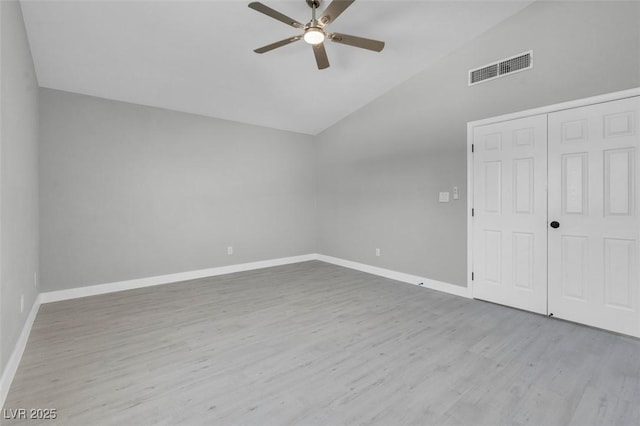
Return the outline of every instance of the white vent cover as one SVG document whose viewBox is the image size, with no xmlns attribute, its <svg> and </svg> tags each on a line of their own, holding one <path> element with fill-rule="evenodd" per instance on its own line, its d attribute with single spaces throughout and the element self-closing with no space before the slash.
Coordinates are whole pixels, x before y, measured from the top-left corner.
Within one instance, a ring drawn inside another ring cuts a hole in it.
<svg viewBox="0 0 640 426">
<path fill-rule="evenodd" d="M 503 59 L 482 67 L 474 69 L 469 71 L 469 85 L 472 85 L 491 80 L 509 74 L 533 68 L 532 51 L 528 51 L 508 58 Z"/>
</svg>

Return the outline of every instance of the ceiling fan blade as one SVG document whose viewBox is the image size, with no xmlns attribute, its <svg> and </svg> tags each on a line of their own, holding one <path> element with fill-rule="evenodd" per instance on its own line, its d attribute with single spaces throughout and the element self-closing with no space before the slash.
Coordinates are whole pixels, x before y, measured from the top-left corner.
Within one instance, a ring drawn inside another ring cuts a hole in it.
<svg viewBox="0 0 640 426">
<path fill-rule="evenodd" d="M 295 28 L 304 28 L 304 25 L 297 21 L 269 7 L 259 2 L 250 2 L 248 7 L 262 13 L 266 15 L 282 22 Z"/>
<path fill-rule="evenodd" d="M 322 15 L 318 20 L 321 26 L 323 27 L 335 21 L 339 15 L 343 13 L 355 0 L 334 0 L 324 11 Z"/>
<path fill-rule="evenodd" d="M 325 69 L 329 67 L 329 62 L 325 48 L 323 43 L 318 43 L 320 44 L 312 45 L 317 64 L 319 70 Z"/>
<path fill-rule="evenodd" d="M 302 39 L 302 36 L 298 35 L 300 36 L 295 36 L 287 39 L 281 40 L 277 42 L 264 46 L 254 50 L 254 52 L 261 54 L 286 45 Z"/>
<path fill-rule="evenodd" d="M 385 43 L 381 41 L 370 39 L 349 35 L 338 33 L 328 33 L 330 39 L 335 42 L 352 46 L 379 52 L 383 50 Z"/>
</svg>

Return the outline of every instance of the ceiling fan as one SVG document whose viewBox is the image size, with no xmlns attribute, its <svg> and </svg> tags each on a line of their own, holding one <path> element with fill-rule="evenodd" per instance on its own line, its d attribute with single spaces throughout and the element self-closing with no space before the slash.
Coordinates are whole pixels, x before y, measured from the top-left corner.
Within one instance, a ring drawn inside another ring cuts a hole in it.
<svg viewBox="0 0 640 426">
<path fill-rule="evenodd" d="M 297 41 L 302 39 L 312 46 L 318 69 L 325 69 L 329 67 L 329 62 L 323 42 L 327 39 L 334 42 L 379 52 L 383 50 L 385 42 L 344 34 L 326 31 L 326 27 L 337 19 L 355 0 L 334 0 L 324 11 L 321 17 L 316 18 L 316 11 L 322 0 L 305 0 L 312 10 L 312 18 L 307 24 L 303 24 L 259 2 L 251 2 L 248 6 L 253 9 L 295 28 L 303 30 L 303 33 L 253 50 L 257 53 L 261 54 Z"/>
</svg>

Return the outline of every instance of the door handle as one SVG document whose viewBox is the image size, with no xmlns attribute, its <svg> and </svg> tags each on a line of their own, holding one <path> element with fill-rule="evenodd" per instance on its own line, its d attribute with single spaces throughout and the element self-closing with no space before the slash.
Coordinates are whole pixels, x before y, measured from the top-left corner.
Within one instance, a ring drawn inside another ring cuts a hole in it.
<svg viewBox="0 0 640 426">
<path fill-rule="evenodd" d="M 552 221 L 550 224 L 551 227 L 555 229 L 559 228 L 560 224 L 560 223 L 556 221 Z"/>
</svg>

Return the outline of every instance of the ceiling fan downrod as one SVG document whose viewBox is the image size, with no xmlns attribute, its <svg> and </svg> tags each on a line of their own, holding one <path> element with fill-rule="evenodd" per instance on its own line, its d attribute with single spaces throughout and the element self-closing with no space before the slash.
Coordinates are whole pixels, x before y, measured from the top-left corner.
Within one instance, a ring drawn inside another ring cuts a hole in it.
<svg viewBox="0 0 640 426">
<path fill-rule="evenodd" d="M 315 27 L 317 26 L 316 11 L 317 5 L 314 3 L 316 2 L 312 2 L 312 19 L 311 26 Z"/>
</svg>

